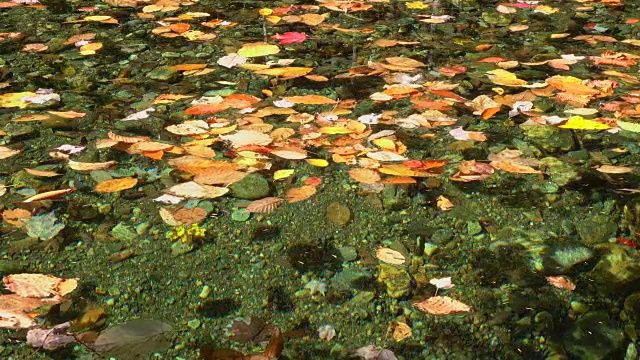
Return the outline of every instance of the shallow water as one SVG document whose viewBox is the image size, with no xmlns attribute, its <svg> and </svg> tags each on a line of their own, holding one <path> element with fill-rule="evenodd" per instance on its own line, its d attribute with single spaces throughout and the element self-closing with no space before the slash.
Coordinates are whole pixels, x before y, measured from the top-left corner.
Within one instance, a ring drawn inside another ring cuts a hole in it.
<svg viewBox="0 0 640 360">
<path fill-rule="evenodd" d="M 637 359 L 640 266 L 637 247 L 640 210 L 638 199 L 638 85 L 639 6 L 631 1 L 508 3 L 465 0 L 437 3 L 390 1 L 353 2 L 161 1 L 157 3 L 114 0 L 0 4 L 0 180 L 5 187 L 0 203 L 3 218 L 0 269 L 1 274 L 40 273 L 79 280 L 79 288 L 63 297 L 69 300 L 33 315 L 33 326 L 45 328 L 75 320 L 71 333 L 88 337 L 57 350 L 45 350 L 25 344 L 26 329 L 2 329 L 0 355 L 15 359 L 88 359 L 100 356 L 89 335 L 135 319 L 155 319 L 174 328 L 163 334 L 170 345 L 149 358 L 177 359 L 216 358 L 200 349 L 234 349 L 250 355 L 262 352 L 277 326 L 285 338 L 281 359 L 346 359 L 370 345 L 391 351 L 399 359 Z M 117 358 L 132 358 L 148 339 L 123 344 Z M 427 309 L 426 300 L 453 302 Z M 173 195 L 174 204 L 156 200 L 163 194 Z M 388 352 L 372 358 L 393 358 Z"/>
</svg>

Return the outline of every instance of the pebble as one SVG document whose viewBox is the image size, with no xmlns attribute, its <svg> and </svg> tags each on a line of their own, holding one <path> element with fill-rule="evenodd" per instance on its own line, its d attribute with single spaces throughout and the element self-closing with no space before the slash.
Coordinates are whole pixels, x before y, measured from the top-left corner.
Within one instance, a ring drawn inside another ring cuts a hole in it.
<svg viewBox="0 0 640 360">
<path fill-rule="evenodd" d="M 199 295 L 198 295 L 200 299 L 205 299 L 209 296 L 211 292 L 211 288 L 207 285 L 204 285 Z"/>
</svg>

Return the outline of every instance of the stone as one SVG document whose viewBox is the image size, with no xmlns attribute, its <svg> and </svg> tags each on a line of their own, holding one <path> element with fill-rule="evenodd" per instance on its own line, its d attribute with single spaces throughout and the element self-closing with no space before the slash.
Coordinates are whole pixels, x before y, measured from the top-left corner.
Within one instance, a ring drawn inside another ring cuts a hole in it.
<svg viewBox="0 0 640 360">
<path fill-rule="evenodd" d="M 590 248 L 583 246 L 571 246 L 567 247 L 563 247 L 555 248 L 546 252 L 543 258 L 543 261 L 545 272 L 551 274 L 565 274 L 571 271 L 573 268 L 588 262 L 594 257 L 594 253 Z"/>
<path fill-rule="evenodd" d="M 577 231 L 582 241 L 591 245 L 607 243 L 611 237 L 615 236 L 617 229 L 617 223 L 611 216 L 596 214 L 585 218 L 585 219 L 577 224 Z"/>
<path fill-rule="evenodd" d="M 624 332 L 613 325 L 609 316 L 605 311 L 593 311 L 587 313 L 575 322 L 567 331 L 564 335 L 564 344 L 567 351 L 578 359 L 585 360 L 593 360 L 610 359 L 612 355 L 622 350 L 624 341 Z"/>
<path fill-rule="evenodd" d="M 239 181 L 229 186 L 232 196 L 239 199 L 255 200 L 269 196 L 271 189 L 268 180 L 261 175 L 256 173 L 251 173 Z"/>
<path fill-rule="evenodd" d="M 551 125 L 520 125 L 520 127 L 525 133 L 528 140 L 545 150 L 549 152 L 564 151 L 569 151 L 576 145 L 571 130 L 558 128 L 557 126 Z"/>
<path fill-rule="evenodd" d="M 616 244 L 606 244 L 596 248 L 604 254 L 595 266 L 590 273 L 590 278 L 601 293 L 606 294 L 612 294 L 624 288 L 628 288 L 633 283 L 640 279 L 640 263 L 632 252 L 637 250 L 629 248 Z"/>
<path fill-rule="evenodd" d="M 165 66 L 158 66 L 145 75 L 148 79 L 162 81 L 167 81 L 171 79 L 177 74 L 177 70 L 172 70 Z"/>
<path fill-rule="evenodd" d="M 123 242 L 130 243 L 134 242 L 138 238 L 138 234 L 130 227 L 121 222 L 111 229 L 111 235 L 116 239 Z"/>
<path fill-rule="evenodd" d="M 390 297 L 398 299 L 410 295 L 411 277 L 405 269 L 396 267 L 386 264 L 380 264 L 379 267 L 380 272 L 378 276 L 378 281 L 382 282 L 385 285 L 387 293 Z"/>
</svg>

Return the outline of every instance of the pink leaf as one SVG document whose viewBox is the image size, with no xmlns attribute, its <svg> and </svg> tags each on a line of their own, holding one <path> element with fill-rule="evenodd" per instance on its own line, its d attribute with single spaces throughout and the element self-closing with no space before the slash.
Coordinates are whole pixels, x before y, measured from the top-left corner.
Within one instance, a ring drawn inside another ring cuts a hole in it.
<svg viewBox="0 0 640 360">
<path fill-rule="evenodd" d="M 282 34 L 277 34 L 270 37 L 273 39 L 280 40 L 279 44 L 301 43 L 305 41 L 307 37 L 307 33 L 297 32 L 286 32 Z"/>
</svg>

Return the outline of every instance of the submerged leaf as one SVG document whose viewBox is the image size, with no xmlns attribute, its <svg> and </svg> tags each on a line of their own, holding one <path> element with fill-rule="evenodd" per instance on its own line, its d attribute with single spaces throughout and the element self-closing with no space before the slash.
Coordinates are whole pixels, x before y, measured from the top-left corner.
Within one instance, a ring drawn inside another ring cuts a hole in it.
<svg viewBox="0 0 640 360">
<path fill-rule="evenodd" d="M 172 331 L 172 327 L 164 322 L 153 320 L 133 320 L 125 323 L 113 326 L 102 332 L 100 334 L 93 345 L 94 350 L 105 355 L 117 357 L 120 359 L 134 359 L 148 353 L 166 350 L 170 344 L 165 338 L 166 333 Z"/>
</svg>

